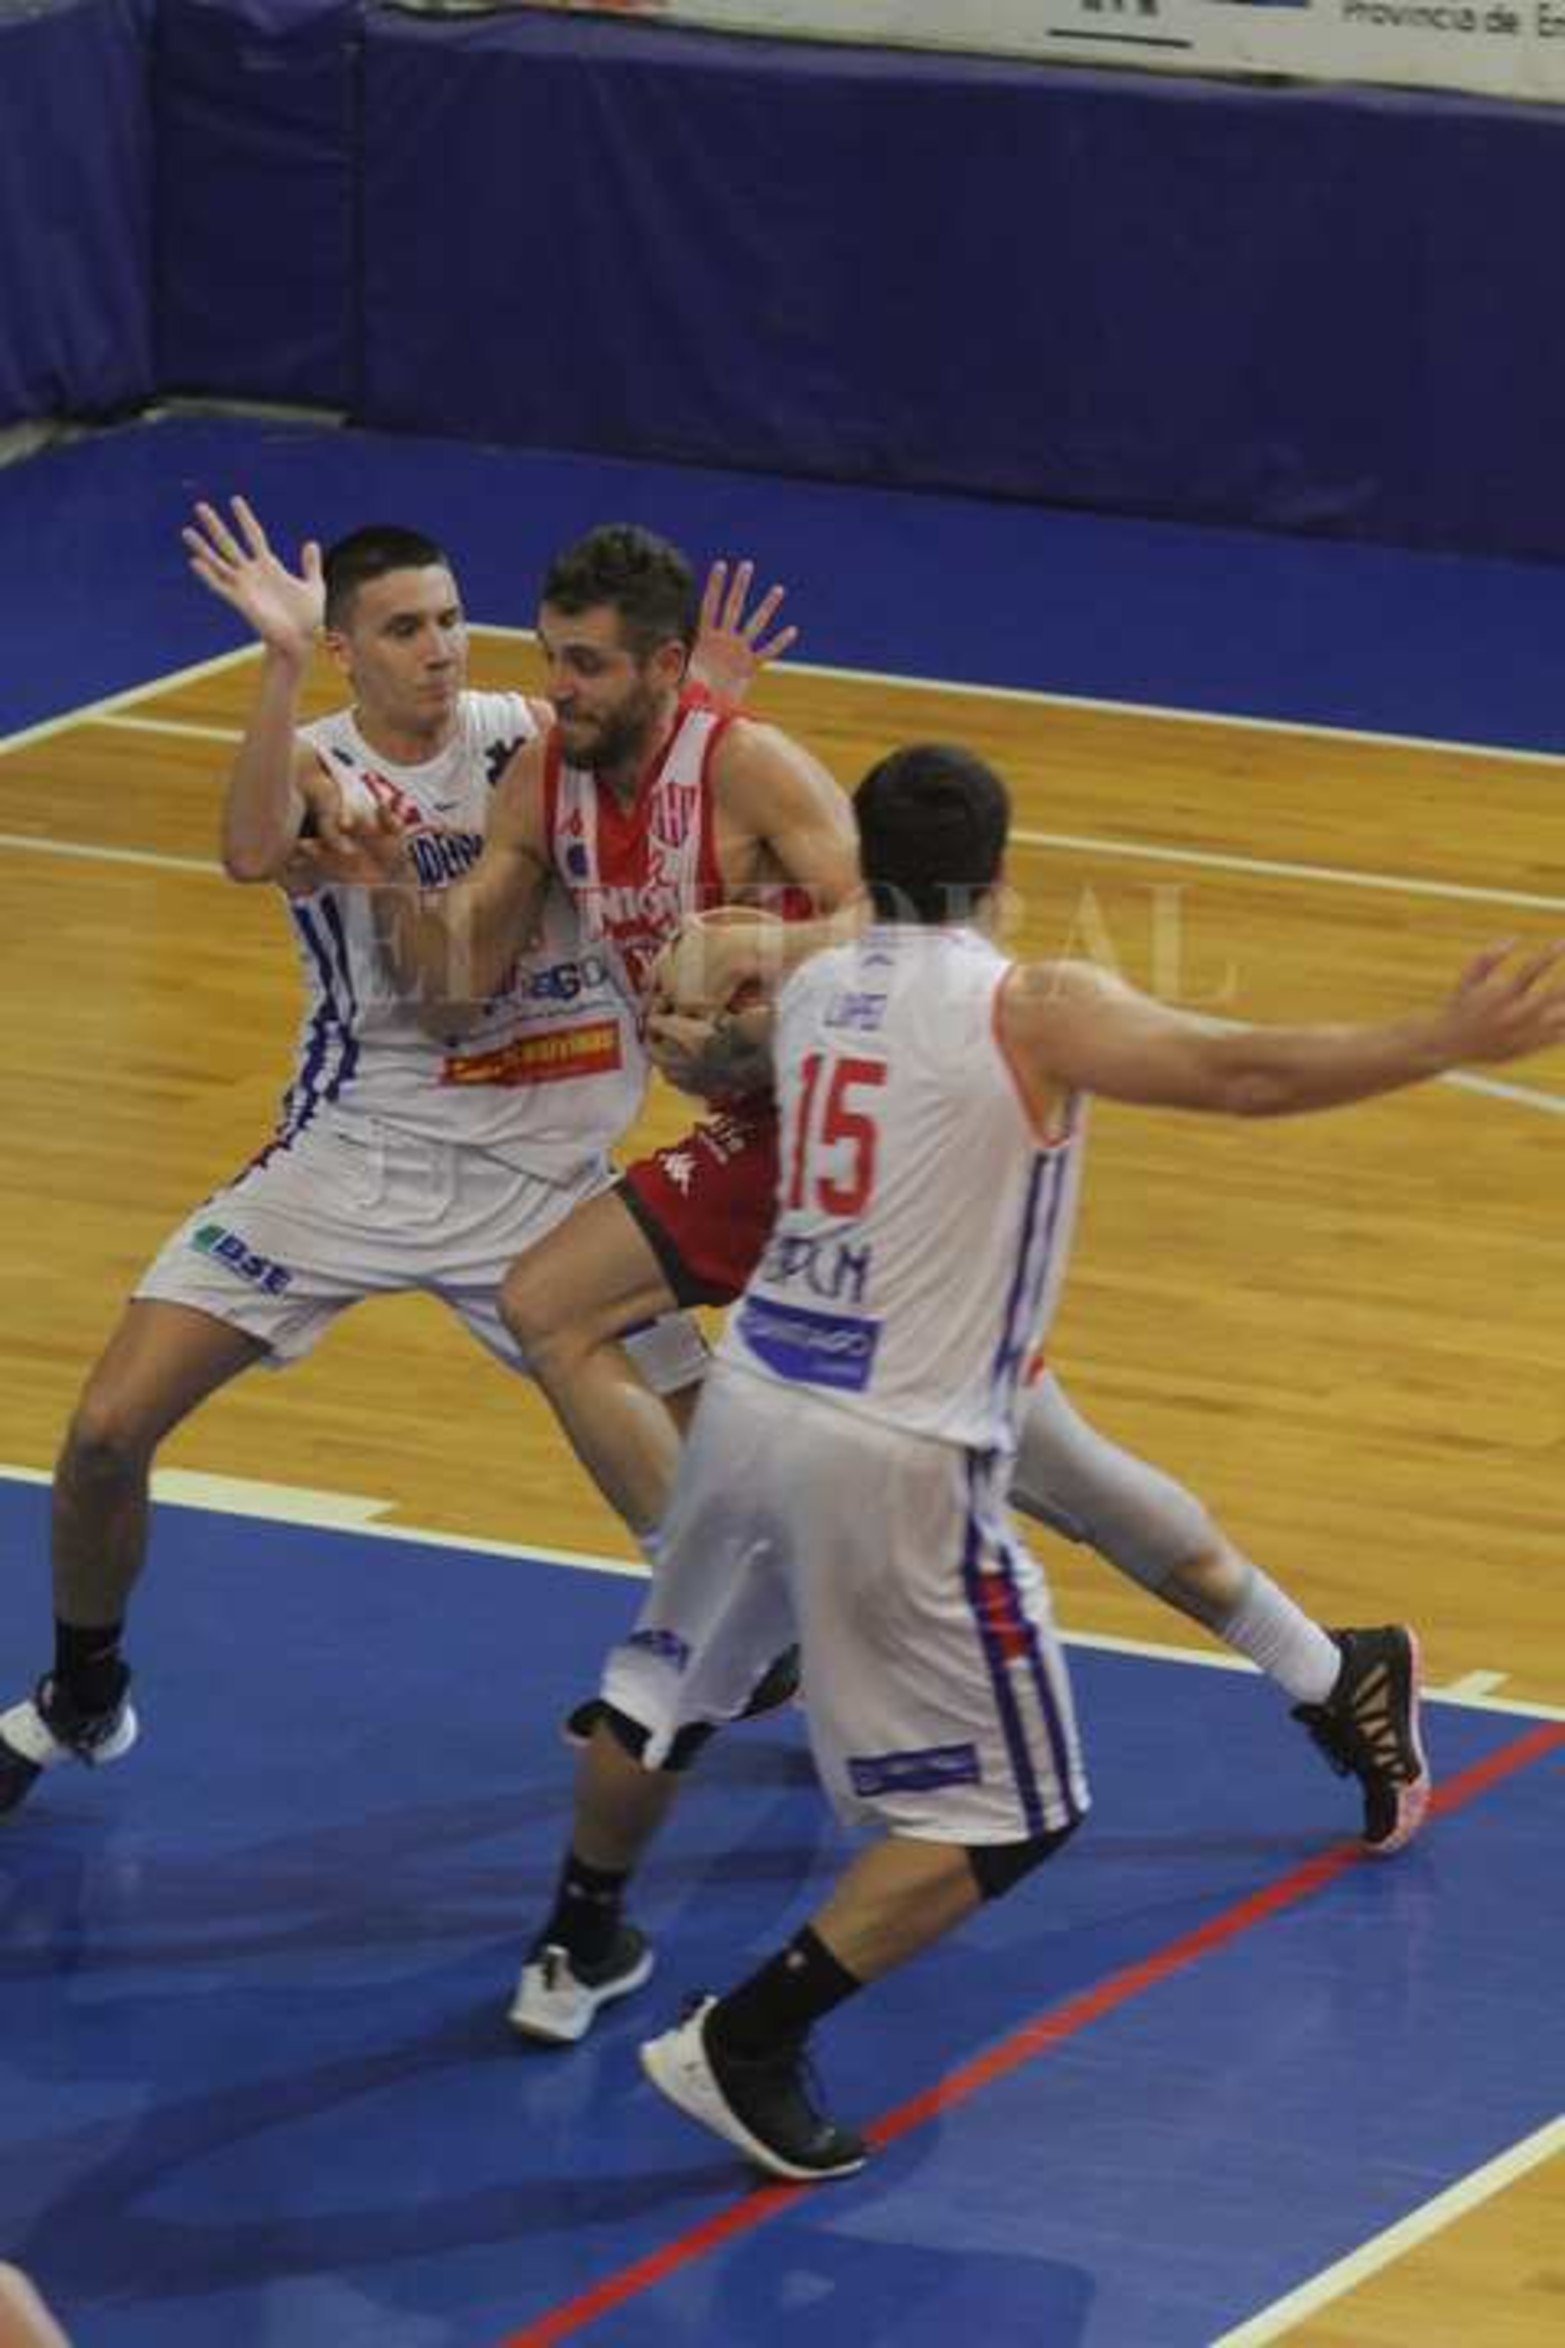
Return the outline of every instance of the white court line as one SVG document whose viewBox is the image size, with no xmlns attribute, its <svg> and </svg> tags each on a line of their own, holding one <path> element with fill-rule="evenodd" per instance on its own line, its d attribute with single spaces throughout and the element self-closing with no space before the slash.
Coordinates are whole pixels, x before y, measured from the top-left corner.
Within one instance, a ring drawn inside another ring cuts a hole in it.
<svg viewBox="0 0 1565 2348">
<path fill-rule="evenodd" d="M 1542 1112 L 1557 1115 L 1565 1115 L 1565 1097 L 1542 1089 L 1479 1075 L 1465 1070 L 1447 1071 L 1442 1081 L 1464 1090 L 1536 1109 Z"/>
<path fill-rule="evenodd" d="M 1055 848 L 1131 861 L 1163 863 L 1258 877 L 1303 881 L 1388 893 L 1565 913 L 1565 896 L 1518 891 L 1491 886 L 1353 869 L 1128 839 L 1017 828 L 1009 835 L 1014 843 L 1026 847 Z M 90 722 L 152 734 L 161 733 L 231 743 L 242 739 L 239 729 L 201 725 L 181 720 L 109 715 Z"/>
<path fill-rule="evenodd" d="M 1487 1696 L 1506 1683 L 1509 1674 L 1491 1670 L 1473 1670 L 1446 1684 L 1441 1692 L 1449 1696 Z"/>
<path fill-rule="evenodd" d="M 185 1469 L 158 1469 L 151 1478 L 153 1500 L 221 1513 L 308 1526 L 346 1528 L 365 1525 L 386 1514 L 395 1503 L 361 1495 L 290 1486 L 262 1480 L 209 1474 Z"/>
<path fill-rule="evenodd" d="M 222 867 L 215 862 L 158 852 L 69 842 L 46 837 L 0 833 L 0 851 L 38 854 L 59 859 L 88 861 L 199 875 L 209 878 L 223 877 Z"/>
<path fill-rule="evenodd" d="M 1130 840 L 1017 828 L 1010 839 L 1022 846 L 1063 849 L 1128 860 L 1166 863 L 1268 878 L 1293 879 L 1399 894 L 1503 905 L 1526 909 L 1565 912 L 1565 897 L 1399 875 Z M 91 721 L 123 729 L 233 743 L 243 738 L 239 729 L 204 725 L 189 721 L 109 714 Z"/>
<path fill-rule="evenodd" d="M 1557 767 L 1565 760 L 1565 749 L 1543 751 L 1514 745 L 1474 743 L 1422 735 L 1333 725 L 1304 719 L 1274 718 L 918 675 L 791 660 L 774 672 L 977 699 L 992 699 L 1020 705 L 1286 735 L 1293 734 L 1329 741 L 1429 751 L 1450 757 L 1495 759 Z M 45 737 L 79 722 L 113 713 L 140 700 L 257 657 L 260 647 L 251 643 L 96 702 L 85 704 L 10 736 L 0 736 L 0 752 Z M 535 629 L 474 621 L 472 633 L 535 645 Z"/>
<path fill-rule="evenodd" d="M 88 703 L 8 735 L 0 735 L 0 755 L 52 737 L 76 725 L 114 713 L 144 699 L 205 678 L 257 657 L 260 647 L 250 644 L 159 676 L 101 700 Z"/>
<path fill-rule="evenodd" d="M 1503 889 L 1138 842 L 1023 829 L 1012 835 L 1022 845 L 1066 848 L 1084 853 L 1472 903 L 1492 903 L 1513 908 L 1565 912 L 1565 898 Z M 242 738 L 238 730 L 167 719 L 145 719 L 122 713 L 130 703 L 253 657 L 256 647 L 242 647 L 102 702 L 88 705 L 15 736 L 0 737 L 0 751 L 61 731 L 74 723 L 97 721 L 145 732 L 166 732 L 228 743 Z M 27 852 L 218 877 L 222 868 L 215 862 L 131 849 L 99 848 L 28 835 L 0 833 L 0 852 Z M 1565 1115 L 1565 1097 L 1541 1089 L 1455 1070 L 1441 1080 L 1454 1086 L 1554 1115 Z M 867 676 L 875 681 L 1052 703 L 1070 698 L 1007 689 L 939 684 L 935 681 L 798 665 L 800 672 L 838 677 Z M 1209 719 L 1202 721 L 1262 726 L 1266 730 L 1334 733 L 1342 729 L 1294 727 L 1276 721 Z M 1419 738 L 1344 734 L 1344 738 L 1384 741 L 1441 750 L 1473 747 L 1420 742 Z M 1105 710 L 1134 709 L 1140 705 L 1082 701 L 1071 705 Z M 533 641 L 531 630 L 489 628 L 485 632 Z M 1148 715 L 1189 718 L 1195 713 L 1149 708 Z M 1530 753 L 1544 763 L 1559 762 Z"/>
<path fill-rule="evenodd" d="M 120 730 L 171 735 L 232 744 L 243 740 L 243 730 L 237 727 L 213 725 L 169 718 L 149 718 L 115 712 L 84 719 L 79 722 Z"/>
<path fill-rule="evenodd" d="M 1430 879 L 1127 840 L 1019 829 L 1008 836 L 1019 845 L 1064 849 L 1129 860 L 1185 865 L 1268 878 L 1295 879 L 1384 892 L 1565 913 L 1565 897 Z"/>
<path fill-rule="evenodd" d="M 187 1471 L 157 1471 L 153 1496 L 173 1507 L 214 1507 L 221 1512 L 353 1535 L 357 1538 L 562 1566 L 573 1570 L 630 1579 L 646 1579 L 645 1561 L 468 1535 L 382 1520 L 382 1513 L 396 1504 L 362 1495 L 342 1495 L 239 1478 L 203 1478 Z M 1230 1653 L 1125 1638 L 1109 1634 L 1064 1633 L 1066 1645 L 1204 1668 L 1251 1674 L 1256 1667 Z M 1455 1689 L 1427 1689 L 1425 1700 L 1534 1720 L 1565 1721 L 1565 1707 L 1462 1693 Z M 52 1473 L 0 1462 L 0 1480 L 48 1487 Z M 192 1487 L 208 1482 L 224 1496 L 210 1503 L 190 1496 Z M 280 1493 L 286 1500 L 281 1512 L 273 1503 Z"/>
<path fill-rule="evenodd" d="M 1213 2342 L 1211 2348 L 1258 2348 L 1285 2335 L 1306 2319 L 1515 2182 L 1518 2178 L 1565 2150 L 1565 2117 L 1548 2123 L 1417 2210 L 1252 2319 Z"/>
<path fill-rule="evenodd" d="M 1301 719 L 1282 719 L 1066 693 L 800 661 L 789 657 L 771 673 L 782 679 L 794 674 L 852 684 L 863 683 L 971 698 L 985 698 L 1030 706 L 1270 733 L 1293 734 L 1346 743 L 1426 750 L 1457 757 L 1501 759 L 1556 767 L 1565 759 L 1565 748 L 1549 751 L 1334 725 Z M 471 632 L 535 645 L 535 629 L 472 621 Z"/>
</svg>

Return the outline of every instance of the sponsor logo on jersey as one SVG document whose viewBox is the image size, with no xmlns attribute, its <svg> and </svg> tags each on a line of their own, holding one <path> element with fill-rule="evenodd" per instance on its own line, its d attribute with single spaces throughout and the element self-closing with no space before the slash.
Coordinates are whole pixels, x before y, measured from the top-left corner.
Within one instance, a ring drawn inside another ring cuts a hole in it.
<svg viewBox="0 0 1565 2348">
<path fill-rule="evenodd" d="M 495 741 L 484 753 L 487 780 L 491 789 L 497 785 L 512 757 L 526 737 L 519 735 L 511 738 Z"/>
<path fill-rule="evenodd" d="M 363 769 L 362 779 L 366 789 L 378 804 L 393 813 L 404 829 L 409 829 L 424 822 L 423 811 L 416 800 L 386 777 L 373 770 Z"/>
<path fill-rule="evenodd" d="M 862 1798 L 905 1791 L 919 1791 L 979 1783 L 983 1774 L 977 1750 L 971 1743 L 873 1755 L 847 1757 L 847 1767 L 853 1791 Z"/>
<path fill-rule="evenodd" d="M 796 1283 L 824 1302 L 861 1307 L 865 1304 L 873 1252 L 868 1244 L 854 1244 L 835 1238 L 777 1232 L 772 1238 L 761 1267 L 760 1280 L 767 1287 L 785 1287 Z"/>
<path fill-rule="evenodd" d="M 499 993 L 518 995 L 532 1002 L 573 1003 L 584 993 L 602 991 L 611 983 L 608 964 L 601 957 L 588 956 L 540 968 L 514 967 Z"/>
<path fill-rule="evenodd" d="M 750 1295 L 743 1301 L 738 1318 L 739 1332 L 754 1356 L 780 1377 L 793 1382 L 842 1391 L 862 1392 L 870 1382 L 880 1331 L 878 1321 L 819 1312 Z"/>
<path fill-rule="evenodd" d="M 827 1012 L 824 1024 L 828 1027 L 842 1028 L 861 1033 L 875 1032 L 882 1026 L 889 998 L 883 993 L 849 990 L 835 997 Z"/>
<path fill-rule="evenodd" d="M 680 784 L 665 780 L 654 796 L 650 813 L 652 839 L 673 851 L 681 848 L 687 839 L 699 796 L 698 785 Z"/>
<path fill-rule="evenodd" d="M 439 889 L 460 878 L 476 864 L 483 848 L 483 837 L 479 833 L 423 829 L 408 832 L 407 844 L 420 888 Z"/>
<path fill-rule="evenodd" d="M 192 1236 L 190 1245 L 224 1265 L 226 1269 L 271 1295 L 282 1294 L 291 1283 L 293 1272 L 250 1248 L 239 1235 L 216 1223 L 199 1226 Z"/>
<path fill-rule="evenodd" d="M 440 1081 L 446 1085 L 516 1087 L 551 1083 L 615 1071 L 623 1064 L 619 1024 L 610 1018 L 517 1037 L 484 1051 L 448 1055 L 443 1064 Z"/>
</svg>

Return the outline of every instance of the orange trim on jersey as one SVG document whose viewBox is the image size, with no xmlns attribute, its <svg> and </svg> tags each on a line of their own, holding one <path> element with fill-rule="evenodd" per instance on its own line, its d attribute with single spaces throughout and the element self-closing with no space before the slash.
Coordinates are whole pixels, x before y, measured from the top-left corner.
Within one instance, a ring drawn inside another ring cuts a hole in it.
<svg viewBox="0 0 1565 2348">
<path fill-rule="evenodd" d="M 619 1024 L 611 1019 L 517 1037 L 486 1052 L 449 1055 L 443 1064 L 440 1081 L 446 1085 L 514 1087 L 554 1082 L 616 1071 L 623 1065 Z"/>
<path fill-rule="evenodd" d="M 991 1002 L 991 1031 L 997 1051 L 1010 1077 L 1026 1122 L 1040 1149 L 1051 1151 L 1060 1148 L 1072 1138 L 1076 1124 L 1076 1095 L 1070 1092 L 1065 1097 L 1057 1130 L 1048 1131 L 1023 1070 L 1006 1042 L 1001 1023 L 1001 1005 L 1006 988 L 1016 974 L 1017 965 L 1011 963 L 1001 972 L 994 989 Z"/>
</svg>

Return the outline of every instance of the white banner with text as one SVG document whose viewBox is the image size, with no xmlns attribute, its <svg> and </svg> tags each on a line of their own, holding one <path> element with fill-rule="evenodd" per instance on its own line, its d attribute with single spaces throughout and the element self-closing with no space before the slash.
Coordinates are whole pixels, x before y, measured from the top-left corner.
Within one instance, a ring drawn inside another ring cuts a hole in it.
<svg viewBox="0 0 1565 2348">
<path fill-rule="evenodd" d="M 1463 90 L 1529 100 L 1565 102 L 1565 0 L 543 0 L 544 5 L 740 32 L 1177 70 Z"/>
</svg>

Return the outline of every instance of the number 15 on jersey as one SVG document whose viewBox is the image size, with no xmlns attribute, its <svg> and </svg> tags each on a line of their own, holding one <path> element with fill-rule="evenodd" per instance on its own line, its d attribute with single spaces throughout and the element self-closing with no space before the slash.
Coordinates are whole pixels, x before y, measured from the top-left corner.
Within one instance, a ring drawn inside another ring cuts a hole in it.
<svg viewBox="0 0 1565 2348">
<path fill-rule="evenodd" d="M 818 1212 L 844 1219 L 862 1215 L 871 1201 L 877 1172 L 878 1131 L 875 1120 L 876 1094 L 887 1081 L 885 1062 L 859 1057 L 830 1057 L 818 1051 L 807 1054 L 800 1065 L 797 1123 L 783 1208 Z"/>
</svg>

